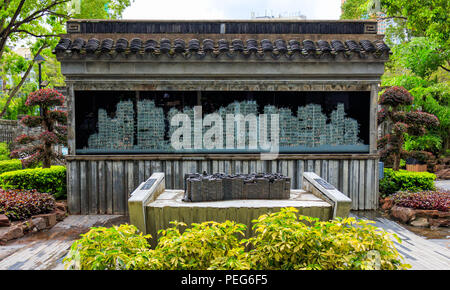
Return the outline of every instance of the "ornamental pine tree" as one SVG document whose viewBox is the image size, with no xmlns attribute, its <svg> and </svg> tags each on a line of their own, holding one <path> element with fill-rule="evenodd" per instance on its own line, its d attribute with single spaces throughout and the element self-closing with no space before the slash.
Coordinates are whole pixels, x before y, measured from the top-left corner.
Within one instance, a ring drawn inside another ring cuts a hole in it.
<svg viewBox="0 0 450 290">
<path fill-rule="evenodd" d="M 425 134 L 427 129 L 439 126 L 439 121 L 437 117 L 431 114 L 417 110 L 413 111 L 408 110 L 409 106 L 413 104 L 413 97 L 405 88 L 393 86 L 387 89 L 380 97 L 379 103 L 382 107 L 377 116 L 378 124 L 389 121 L 392 126 L 390 132 L 378 140 L 378 147 L 381 157 L 387 164 L 391 164 L 394 170 L 399 170 L 400 164 L 400 160 L 410 157 L 423 161 L 427 161 L 433 158 L 432 153 L 424 151 L 406 151 L 403 149 L 404 139 L 404 133 L 415 136 L 420 136 Z"/>
<path fill-rule="evenodd" d="M 23 161 L 23 165 L 26 167 L 37 164 L 42 161 L 42 168 L 49 168 L 53 161 L 62 160 L 62 155 L 53 150 L 55 145 L 63 145 L 67 146 L 67 112 L 55 109 L 54 106 L 60 106 L 64 104 L 64 95 L 53 89 L 41 89 L 30 94 L 27 99 L 25 105 L 30 107 L 41 106 L 41 116 L 32 116 L 28 115 L 20 120 L 23 125 L 30 128 L 35 128 L 39 127 L 42 129 L 40 133 L 32 135 L 28 135 L 24 134 L 17 137 L 15 141 L 21 148 L 12 152 L 11 157 L 27 156 Z"/>
</svg>

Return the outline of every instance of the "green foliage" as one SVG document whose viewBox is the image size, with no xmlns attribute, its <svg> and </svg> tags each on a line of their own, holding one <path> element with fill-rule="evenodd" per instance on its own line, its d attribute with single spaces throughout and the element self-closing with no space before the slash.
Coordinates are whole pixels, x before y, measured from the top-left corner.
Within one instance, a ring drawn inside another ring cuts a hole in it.
<svg viewBox="0 0 450 290">
<path fill-rule="evenodd" d="M 53 166 L 50 168 L 41 168 L 27 169 L 7 172 L 0 174 L 0 184 L 3 189 L 35 189 L 38 191 L 53 194 L 57 198 L 64 198 L 66 195 L 66 167 L 62 166 Z"/>
<path fill-rule="evenodd" d="M 401 262 L 400 257 L 388 233 L 371 225 L 372 221 L 362 220 L 357 221 L 353 218 L 338 219 L 322 222 L 315 218 L 296 215 L 297 210 L 293 208 L 287 208 L 275 213 L 260 216 L 255 222 L 254 229 L 256 236 L 251 238 L 246 242 L 254 248 L 248 253 L 252 269 L 265 270 L 273 270 L 278 269 L 287 270 L 310 269 L 322 270 L 343 269 L 361 270 L 374 269 L 392 270 L 406 268 Z"/>
<path fill-rule="evenodd" d="M 389 168 L 384 168 L 384 178 L 380 180 L 379 187 L 380 192 L 383 197 L 393 194 L 400 191 L 406 191 L 415 192 L 427 190 L 435 190 L 434 182 L 436 175 L 426 172 L 414 172 L 403 170 L 395 171 Z"/>
<path fill-rule="evenodd" d="M 235 258 L 237 253 L 243 253 L 244 249 L 239 244 L 238 236 L 244 236 L 245 225 L 229 221 L 223 223 L 209 222 L 198 224 L 194 223 L 181 234 L 177 226 L 187 226 L 183 223 L 174 223 L 175 227 L 160 231 L 161 236 L 155 249 L 159 256 L 163 269 L 184 270 L 205 270 L 209 268 L 219 269 L 225 267 L 229 269 L 240 269 L 248 267 L 248 265 Z M 234 249 L 232 253 L 229 252 Z"/>
<path fill-rule="evenodd" d="M 416 37 L 410 41 L 401 45 L 398 45 L 393 48 L 394 54 L 394 59 L 396 58 L 400 65 L 412 71 L 416 75 L 422 78 L 427 78 L 443 64 L 448 57 L 445 53 L 440 53 L 441 49 L 437 43 L 429 38 L 423 37 Z"/>
<path fill-rule="evenodd" d="M 142 252 L 151 252 L 150 247 L 147 241 L 151 236 L 147 235 L 145 236 L 138 232 L 137 228 L 131 225 L 121 225 L 109 228 L 101 227 L 93 227 L 85 234 L 81 234 L 82 238 L 73 243 L 68 254 L 63 260 L 66 269 L 95 270 L 136 269 L 136 265 L 142 263 L 141 258 L 148 257 L 150 264 L 154 259 Z"/>
<path fill-rule="evenodd" d="M 421 136 L 411 136 L 405 133 L 405 140 L 404 147 L 406 151 L 426 151 L 431 152 L 437 155 L 442 147 L 442 139 L 440 136 L 432 134 L 428 134 Z"/>
<path fill-rule="evenodd" d="M 6 86 L 0 94 L 0 116 L 9 119 L 16 119 L 18 114 L 37 114 L 32 109 L 24 106 L 25 98 L 29 93 L 38 89 L 37 80 L 29 81 L 29 77 L 33 71 L 37 75 L 38 66 L 32 61 L 37 54 L 41 55 L 47 60 L 42 67 L 42 80 L 50 81 L 49 87 L 60 86 L 64 85 L 64 78 L 61 73 L 60 65 L 52 51 L 58 41 L 58 36 L 65 33 L 66 21 L 70 18 L 120 19 L 123 11 L 131 4 L 131 0 L 93 0 L 89 1 L 69 0 L 43 0 L 35 1 L 9 0 L 0 5 L 0 59 L 0 81 L 6 81 Z M 12 51 L 9 47 L 20 47 L 30 48 L 31 54 L 27 59 Z M 76 5 L 81 5 L 80 10 L 74 9 Z M 107 10 L 104 9 L 107 3 Z"/>
<path fill-rule="evenodd" d="M 6 160 L 0 161 L 0 174 L 7 172 L 21 170 L 22 168 L 22 163 L 20 160 L 16 159 L 11 159 L 13 160 Z"/>
<path fill-rule="evenodd" d="M 401 258 L 394 246 L 392 239 L 397 237 L 370 225 L 371 221 L 360 221 L 350 218 L 321 222 L 314 218 L 295 215 L 298 211 L 293 208 L 283 208 L 280 212 L 264 215 L 253 221 L 254 237 L 239 240 L 247 226 L 229 221 L 223 223 L 207 222 L 200 224 L 193 224 L 182 233 L 178 229 L 187 225 L 173 221 L 174 227 L 160 231 L 161 236 L 155 249 L 151 249 L 146 240 L 152 237 L 141 235 L 134 226 L 126 225 L 109 228 L 93 228 L 73 244 L 68 255 L 64 260 L 65 267 L 71 269 L 156 269 L 160 270 L 175 269 L 203 270 L 208 269 L 218 270 L 280 269 L 404 269 L 410 266 L 401 263 Z"/>
<path fill-rule="evenodd" d="M 0 160 L 7 160 L 11 159 L 9 158 L 10 152 L 8 144 L 5 142 L 0 142 Z"/>
<path fill-rule="evenodd" d="M 35 190 L 28 191 L 18 190 L 0 190 L 0 214 L 4 214 L 11 220 L 24 220 L 34 215 L 43 214 L 51 212 L 54 208 L 55 204 L 55 200 L 51 195 L 44 193 L 40 193 Z"/>
<path fill-rule="evenodd" d="M 71 18 L 80 19 L 120 19 L 124 10 L 131 5 L 131 0 L 92 0 L 88 1 L 81 1 L 81 5 L 80 5 L 74 1 L 69 4 L 74 11 Z M 76 6 L 79 5 L 79 7 Z"/>
</svg>

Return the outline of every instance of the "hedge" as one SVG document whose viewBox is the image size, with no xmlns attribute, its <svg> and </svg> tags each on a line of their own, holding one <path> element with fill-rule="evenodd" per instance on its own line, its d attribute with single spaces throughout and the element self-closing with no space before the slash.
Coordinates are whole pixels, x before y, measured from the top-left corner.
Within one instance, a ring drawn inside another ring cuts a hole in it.
<svg viewBox="0 0 450 290">
<path fill-rule="evenodd" d="M 415 172 L 403 170 L 395 171 L 389 168 L 384 168 L 384 178 L 380 180 L 379 189 L 382 196 L 384 197 L 395 193 L 401 191 L 417 192 L 420 191 L 433 190 L 435 189 L 434 182 L 436 175 L 431 173 L 425 172 Z"/>
<path fill-rule="evenodd" d="M 7 172 L 0 174 L 0 186 L 4 189 L 34 189 L 40 192 L 53 194 L 57 198 L 64 198 L 66 195 L 66 167 L 62 166 L 53 166 L 50 168 L 41 168 L 27 169 Z"/>
<path fill-rule="evenodd" d="M 0 161 L 0 174 L 4 173 L 5 172 L 20 170 L 22 169 L 22 164 L 20 160 L 18 159 L 13 159 L 11 160 L 6 160 Z"/>
</svg>

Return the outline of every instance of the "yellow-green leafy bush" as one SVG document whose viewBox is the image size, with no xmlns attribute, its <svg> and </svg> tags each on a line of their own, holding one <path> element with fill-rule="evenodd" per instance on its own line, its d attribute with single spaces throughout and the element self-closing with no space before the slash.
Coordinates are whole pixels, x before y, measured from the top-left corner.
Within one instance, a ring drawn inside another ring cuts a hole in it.
<svg viewBox="0 0 450 290">
<path fill-rule="evenodd" d="M 249 253 L 249 258 L 252 269 L 270 270 L 281 269 L 285 270 L 300 269 L 318 269 L 322 270 L 343 269 L 352 269 L 356 270 L 369 269 L 404 269 L 399 255 L 393 244 L 392 237 L 399 239 L 371 225 L 372 221 L 364 220 L 357 221 L 353 218 L 337 219 L 330 221 L 320 221 L 316 218 L 296 215 L 297 209 L 289 208 L 275 213 L 260 216 L 255 222 L 253 229 L 256 235 L 248 240 L 248 244 L 252 245 L 252 249 Z"/>
<path fill-rule="evenodd" d="M 247 226 L 229 221 L 223 223 L 211 222 L 195 224 L 181 232 L 179 227 L 186 227 L 183 223 L 173 222 L 174 226 L 159 232 L 160 236 L 156 247 L 152 250 L 146 240 L 151 237 L 139 234 L 134 226 L 126 225 L 109 229 L 101 228 L 94 228 L 73 244 L 68 255 L 64 260 L 66 267 L 76 269 L 156 269 L 165 270 L 170 269 L 199 270 L 210 269 L 235 270 L 258 269 L 262 270 L 295 269 L 404 269 L 409 267 L 403 263 L 391 239 L 397 237 L 371 225 L 369 221 L 358 221 L 352 218 L 340 219 L 324 222 L 314 218 L 296 215 L 297 210 L 293 208 L 285 208 L 279 212 L 260 216 L 254 223 L 254 236 L 247 239 L 241 239 Z"/>
</svg>

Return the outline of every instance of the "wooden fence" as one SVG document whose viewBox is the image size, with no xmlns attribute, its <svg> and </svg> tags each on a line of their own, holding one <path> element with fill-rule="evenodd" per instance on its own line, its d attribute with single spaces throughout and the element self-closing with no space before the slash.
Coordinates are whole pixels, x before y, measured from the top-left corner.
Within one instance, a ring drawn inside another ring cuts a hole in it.
<svg viewBox="0 0 450 290">
<path fill-rule="evenodd" d="M 241 158 L 239 156 L 208 159 L 204 157 L 166 157 L 117 155 L 113 156 L 68 156 L 67 160 L 68 196 L 68 204 L 71 214 L 128 214 L 127 201 L 131 192 L 154 172 L 165 172 L 166 188 L 171 189 L 184 189 L 183 177 L 185 173 L 200 172 L 205 171 L 209 173 L 220 172 L 227 173 L 278 172 L 291 177 L 292 188 L 301 188 L 302 176 L 304 171 L 314 172 L 326 180 L 352 199 L 352 210 L 369 210 L 378 208 L 378 155 L 362 155 L 322 155 L 306 156 L 299 155 L 282 157 L 275 161 L 265 161 Z"/>
</svg>

